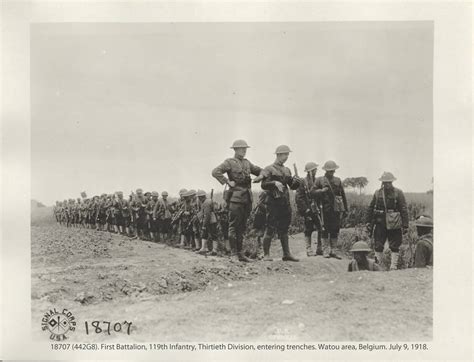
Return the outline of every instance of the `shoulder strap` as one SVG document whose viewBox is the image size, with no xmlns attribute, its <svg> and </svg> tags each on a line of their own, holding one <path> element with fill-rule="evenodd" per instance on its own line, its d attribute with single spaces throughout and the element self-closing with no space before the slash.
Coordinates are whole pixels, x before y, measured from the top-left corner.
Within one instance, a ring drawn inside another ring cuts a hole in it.
<svg viewBox="0 0 474 362">
<path fill-rule="evenodd" d="M 387 213 L 387 209 L 385 196 L 385 192 L 383 187 L 382 186 L 381 191 L 383 200 L 385 212 Z"/>
<path fill-rule="evenodd" d="M 334 192 L 329 179 L 325 176 L 323 177 L 327 180 L 329 188 L 330 188 L 331 192 L 335 198 L 335 196 L 336 196 Z"/>
</svg>

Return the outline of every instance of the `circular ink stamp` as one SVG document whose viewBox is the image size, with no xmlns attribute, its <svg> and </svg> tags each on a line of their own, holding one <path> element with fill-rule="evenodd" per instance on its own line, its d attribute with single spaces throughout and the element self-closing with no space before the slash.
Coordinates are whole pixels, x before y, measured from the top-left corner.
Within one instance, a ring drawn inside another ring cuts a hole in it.
<svg viewBox="0 0 474 362">
<path fill-rule="evenodd" d="M 45 313 L 42 319 L 42 330 L 50 332 L 50 339 L 57 341 L 62 341 L 67 338 L 66 333 L 75 331 L 76 326 L 76 322 L 75 318 L 72 313 L 68 309 L 64 309 L 59 311 L 54 308 Z"/>
</svg>

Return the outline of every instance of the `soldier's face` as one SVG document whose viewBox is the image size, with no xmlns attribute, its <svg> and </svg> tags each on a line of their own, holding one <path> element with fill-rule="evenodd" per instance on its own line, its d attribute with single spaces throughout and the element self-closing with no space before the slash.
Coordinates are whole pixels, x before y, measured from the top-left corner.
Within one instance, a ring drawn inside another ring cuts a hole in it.
<svg viewBox="0 0 474 362">
<path fill-rule="evenodd" d="M 284 163 L 288 160 L 289 156 L 289 153 L 281 153 L 277 155 L 277 158 L 279 162 Z"/>
<path fill-rule="evenodd" d="M 363 262 L 366 258 L 366 254 L 367 256 L 366 252 L 354 252 L 354 259 L 358 262 Z"/>
<path fill-rule="evenodd" d="M 168 195 L 167 197 L 167 195 L 162 195 L 162 198 L 163 200 L 167 200 Z"/>
<path fill-rule="evenodd" d="M 387 189 L 393 188 L 393 186 L 392 182 L 383 182 L 383 187 Z"/>
<path fill-rule="evenodd" d="M 328 171 L 326 172 L 328 176 L 333 176 L 335 172 L 335 170 L 330 170 L 332 171 Z"/>
<path fill-rule="evenodd" d="M 247 148 L 235 148 L 234 151 L 235 151 L 235 155 L 242 157 L 246 156 Z"/>
<path fill-rule="evenodd" d="M 313 169 L 315 170 L 310 171 L 310 175 L 313 177 L 315 177 L 316 173 L 317 173 L 317 169 Z"/>
<path fill-rule="evenodd" d="M 153 200 L 156 201 L 158 200 L 158 197 L 157 196 L 153 196 Z"/>
</svg>

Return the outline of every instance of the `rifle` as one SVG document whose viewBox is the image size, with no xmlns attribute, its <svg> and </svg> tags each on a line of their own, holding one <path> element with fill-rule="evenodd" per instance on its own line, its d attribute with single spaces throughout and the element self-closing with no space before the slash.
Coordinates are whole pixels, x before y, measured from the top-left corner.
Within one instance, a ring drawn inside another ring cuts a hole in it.
<svg viewBox="0 0 474 362">
<path fill-rule="evenodd" d="M 304 196 L 307 202 L 310 206 L 311 213 L 311 217 L 316 225 L 317 227 L 318 225 L 322 228 L 324 227 L 323 220 L 321 216 L 321 212 L 315 200 L 310 197 L 306 182 L 302 181 Z M 297 167 L 295 162 L 293 165 L 295 176 L 299 178 L 298 173 Z"/>
<path fill-rule="evenodd" d="M 171 221 L 171 225 L 174 225 L 181 217 L 185 210 L 185 205 L 183 204 L 179 211 L 174 214 L 172 219 Z"/>
</svg>

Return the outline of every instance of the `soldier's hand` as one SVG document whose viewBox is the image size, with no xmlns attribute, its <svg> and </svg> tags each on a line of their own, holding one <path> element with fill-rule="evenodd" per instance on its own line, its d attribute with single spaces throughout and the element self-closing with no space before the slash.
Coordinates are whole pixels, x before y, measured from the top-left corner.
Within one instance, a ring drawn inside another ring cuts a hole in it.
<svg viewBox="0 0 474 362">
<path fill-rule="evenodd" d="M 275 181 L 275 185 L 280 192 L 284 192 L 283 191 L 284 188 L 282 183 L 278 181 Z"/>
<path fill-rule="evenodd" d="M 329 190 L 329 188 L 328 187 L 324 187 L 324 189 L 323 187 L 321 191 L 324 193 L 328 192 Z"/>
<path fill-rule="evenodd" d="M 253 179 L 253 183 L 258 183 L 263 180 L 263 175 L 261 175 L 257 176 L 257 177 Z"/>
<path fill-rule="evenodd" d="M 236 185 L 235 181 L 229 181 L 226 183 L 230 186 L 228 187 L 232 187 L 232 188 L 236 186 Z"/>
</svg>

